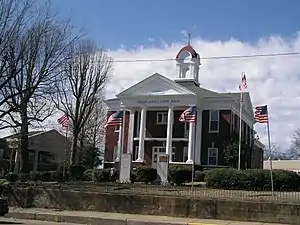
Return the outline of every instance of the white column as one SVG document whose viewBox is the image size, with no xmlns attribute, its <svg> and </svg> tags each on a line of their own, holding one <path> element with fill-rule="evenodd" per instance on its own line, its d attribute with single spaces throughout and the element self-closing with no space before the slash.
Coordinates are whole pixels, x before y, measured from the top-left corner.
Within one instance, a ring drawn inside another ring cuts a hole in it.
<svg viewBox="0 0 300 225">
<path fill-rule="evenodd" d="M 124 148 L 123 149 L 124 143 L 123 145 L 124 140 L 123 142 L 124 136 L 125 124 L 126 114 L 126 110 L 125 108 L 121 109 L 123 110 L 122 122 L 119 127 L 118 140 L 118 146 L 117 159 L 116 157 L 115 162 L 119 162 Z"/>
<path fill-rule="evenodd" d="M 128 130 L 128 134 L 127 149 L 127 153 L 131 153 L 132 155 L 133 151 L 133 146 L 134 130 L 134 122 L 135 110 L 131 109 L 130 110 L 130 114 Z"/>
<path fill-rule="evenodd" d="M 189 135 L 188 152 L 188 160 L 185 162 L 190 164 L 193 163 L 193 155 L 195 134 L 195 124 L 196 123 L 193 122 L 189 123 Z"/>
<path fill-rule="evenodd" d="M 172 141 L 173 125 L 173 108 L 171 107 L 169 107 L 168 112 L 167 128 L 167 132 L 166 149 L 166 153 L 169 157 L 169 162 L 173 161 L 172 160 Z"/>
<path fill-rule="evenodd" d="M 198 138 L 195 138 L 195 154 L 194 158 L 195 160 L 195 164 L 200 165 L 201 165 L 201 161 L 202 143 L 202 109 L 198 109 L 200 110 L 197 110 L 196 128 L 196 137 Z"/>
<path fill-rule="evenodd" d="M 122 141 L 122 131 L 123 127 L 121 123 L 119 127 L 118 138 L 118 143 L 117 152 L 117 156 L 115 160 L 115 162 L 119 162 L 120 160 L 121 155 Z"/>
<path fill-rule="evenodd" d="M 124 106 L 123 111 L 122 123 L 121 136 L 121 145 L 120 158 L 122 153 L 123 155 L 124 147 L 125 141 L 124 143 L 125 135 L 125 131 L 126 115 L 126 109 Z"/>
<path fill-rule="evenodd" d="M 140 121 L 139 139 L 139 143 L 138 156 L 137 162 L 144 162 L 144 143 L 145 135 L 146 119 L 146 108 L 142 108 L 141 112 Z"/>
</svg>

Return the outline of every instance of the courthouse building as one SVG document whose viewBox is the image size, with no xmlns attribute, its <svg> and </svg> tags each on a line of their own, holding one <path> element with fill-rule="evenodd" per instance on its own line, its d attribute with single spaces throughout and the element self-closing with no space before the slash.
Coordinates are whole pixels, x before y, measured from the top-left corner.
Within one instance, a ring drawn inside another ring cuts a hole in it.
<svg viewBox="0 0 300 225">
<path fill-rule="evenodd" d="M 179 51 L 176 57 L 176 63 L 178 74 L 171 74 L 174 80 L 167 78 L 162 74 L 156 73 L 137 83 L 116 95 L 116 98 L 106 100 L 109 118 L 113 114 L 114 120 L 124 122 L 113 126 L 108 126 L 106 132 L 105 163 L 111 163 L 119 161 L 121 152 L 131 153 L 133 161 L 143 163 L 155 168 L 159 154 L 168 153 L 170 163 L 181 164 L 194 164 L 210 167 L 228 166 L 224 160 L 223 147 L 224 143 L 230 136 L 232 132 L 238 132 L 239 126 L 239 101 L 240 93 L 220 93 L 203 88 L 199 83 L 200 55 L 188 44 Z M 244 92 L 243 96 L 242 121 L 242 136 L 249 148 L 247 156 L 247 167 L 262 167 L 262 151 L 263 145 L 257 140 L 253 141 L 253 126 L 255 122 L 254 117 L 252 103 L 248 92 Z M 195 121 L 187 122 L 178 120 L 188 108 L 193 109 L 191 113 L 195 116 Z M 115 116 L 121 110 L 127 111 L 124 115 Z"/>
</svg>

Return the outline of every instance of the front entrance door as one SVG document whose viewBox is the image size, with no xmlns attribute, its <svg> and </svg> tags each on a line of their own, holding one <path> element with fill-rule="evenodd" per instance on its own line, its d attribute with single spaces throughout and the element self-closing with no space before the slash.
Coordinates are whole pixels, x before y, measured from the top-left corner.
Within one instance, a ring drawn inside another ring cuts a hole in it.
<svg viewBox="0 0 300 225">
<path fill-rule="evenodd" d="M 152 150 L 152 168 L 158 169 L 157 168 L 157 163 L 159 155 L 162 155 L 166 153 L 166 147 L 156 146 L 154 146 Z M 172 161 L 176 160 L 175 159 L 175 147 L 173 147 L 172 154 Z"/>
</svg>

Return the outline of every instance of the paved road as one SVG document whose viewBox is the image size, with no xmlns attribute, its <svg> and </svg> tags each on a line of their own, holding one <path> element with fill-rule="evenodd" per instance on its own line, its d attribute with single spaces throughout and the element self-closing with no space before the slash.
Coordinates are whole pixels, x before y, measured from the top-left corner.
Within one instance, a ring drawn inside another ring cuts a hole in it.
<svg viewBox="0 0 300 225">
<path fill-rule="evenodd" d="M 47 222 L 40 221 L 28 220 L 22 220 L 12 219 L 0 218 L 0 225 L 77 225 L 79 224 L 69 223 L 63 223 Z"/>
</svg>

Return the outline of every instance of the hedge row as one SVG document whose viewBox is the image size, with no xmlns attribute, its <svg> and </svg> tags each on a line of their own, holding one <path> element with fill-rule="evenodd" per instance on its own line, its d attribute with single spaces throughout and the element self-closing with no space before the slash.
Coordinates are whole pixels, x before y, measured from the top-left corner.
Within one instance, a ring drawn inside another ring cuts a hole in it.
<svg viewBox="0 0 300 225">
<path fill-rule="evenodd" d="M 271 186 L 270 177 L 270 171 L 266 170 L 258 169 L 238 170 L 229 168 L 221 168 L 219 169 L 214 169 L 203 171 L 195 170 L 194 177 L 194 181 L 198 182 L 201 181 L 205 181 L 207 187 L 214 188 L 225 189 L 248 190 L 269 190 Z M 92 169 L 85 170 L 85 168 L 81 166 L 74 166 L 69 169 L 68 173 L 65 174 L 65 181 L 86 181 L 107 182 L 116 182 L 119 177 L 118 171 L 109 169 L 96 169 L 94 175 Z M 275 170 L 273 172 L 274 190 L 298 190 L 300 187 L 300 176 L 294 172 Z M 29 174 L 23 174 L 17 175 L 12 173 L 8 174 L 7 179 L 12 182 L 19 180 L 23 182 L 30 180 L 35 181 L 41 180 L 42 181 L 62 181 L 62 172 L 51 171 L 49 172 L 32 172 Z M 192 169 L 190 165 L 170 165 L 168 181 L 177 185 L 192 181 Z M 137 182 L 142 182 L 147 184 L 152 183 L 157 179 L 157 171 L 151 167 L 141 166 L 132 171 L 131 180 L 132 183 Z"/>
<path fill-rule="evenodd" d="M 10 182 L 14 182 L 21 181 L 19 182 L 36 181 L 42 181 L 46 182 L 55 181 L 61 181 L 62 179 L 62 174 L 56 171 L 35 172 L 33 172 L 32 170 L 29 174 L 23 173 L 20 174 L 12 173 L 7 174 L 6 179 Z"/>
<path fill-rule="evenodd" d="M 35 181 L 42 181 L 46 182 L 55 181 L 85 181 L 108 182 L 116 182 L 119 177 L 119 172 L 115 170 L 107 169 L 96 169 L 94 175 L 92 169 L 87 170 L 82 166 L 72 166 L 65 174 L 64 180 L 63 178 L 62 172 L 55 171 L 35 172 L 33 171 L 28 174 L 21 174 L 9 173 L 7 176 L 7 180 L 11 182 L 22 181 L 20 182 Z M 169 176 L 168 178 L 169 182 L 179 185 L 186 182 L 190 182 L 192 180 L 191 167 L 190 165 L 179 165 L 175 166 L 171 165 L 169 169 Z M 145 166 L 141 166 L 133 170 L 131 176 L 131 182 L 134 183 L 134 182 L 153 183 L 158 177 L 156 169 L 149 167 Z M 203 173 L 200 171 L 195 171 L 195 181 L 203 181 L 204 179 Z"/>
<path fill-rule="evenodd" d="M 257 169 L 239 170 L 229 168 L 223 169 L 213 169 L 205 172 L 205 180 L 207 187 L 223 189 L 248 190 L 270 190 L 271 186 L 270 171 L 268 170 Z M 300 176 L 296 173 L 289 171 L 277 170 L 273 170 L 273 180 L 274 190 L 299 190 L 300 186 Z"/>
<path fill-rule="evenodd" d="M 62 170 L 60 171 L 41 171 L 35 172 L 37 171 L 32 171 L 28 174 L 24 173 L 18 174 L 14 173 L 10 173 L 6 175 L 6 179 L 11 182 L 22 181 L 20 182 L 33 181 L 42 181 L 46 182 L 55 181 L 70 181 L 68 180 L 77 181 L 82 180 L 83 174 L 86 169 L 85 167 L 81 166 L 72 166 L 67 171 L 66 170 L 64 176 Z"/>
<path fill-rule="evenodd" d="M 168 178 L 169 182 L 174 183 L 180 185 L 186 182 L 191 182 L 192 178 L 192 170 L 190 165 L 178 165 L 176 166 L 170 166 L 169 171 L 169 176 Z M 131 174 L 131 183 L 138 182 L 142 182 L 147 184 L 152 183 L 156 180 L 158 176 L 157 174 L 157 170 L 150 167 L 145 166 L 141 166 L 133 170 Z M 96 170 L 94 180 L 100 182 L 114 182 L 118 179 L 119 175 L 118 170 L 111 174 L 111 169 L 105 169 L 101 170 Z M 83 176 L 83 180 L 88 181 L 93 180 L 92 175 L 92 170 L 86 170 Z M 204 173 L 200 171 L 195 171 L 195 181 L 204 181 Z"/>
</svg>

